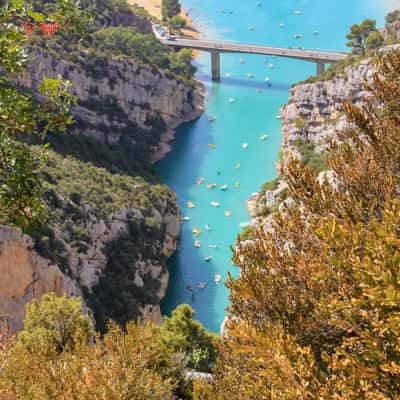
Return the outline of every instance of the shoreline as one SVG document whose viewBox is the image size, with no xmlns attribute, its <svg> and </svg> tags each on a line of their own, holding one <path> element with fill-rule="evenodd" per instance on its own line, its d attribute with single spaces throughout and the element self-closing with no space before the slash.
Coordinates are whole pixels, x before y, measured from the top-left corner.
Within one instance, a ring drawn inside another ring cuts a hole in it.
<svg viewBox="0 0 400 400">
<path fill-rule="evenodd" d="M 136 4 L 144 8 L 151 16 L 161 22 L 161 0 L 127 0 L 128 4 Z M 200 33 L 194 26 L 193 22 L 188 14 L 188 11 L 182 8 L 179 15 L 186 21 L 186 27 L 181 30 L 183 36 L 186 36 L 191 38 L 198 39 L 200 35 Z M 194 52 L 194 56 L 196 56 L 198 52 Z"/>
</svg>

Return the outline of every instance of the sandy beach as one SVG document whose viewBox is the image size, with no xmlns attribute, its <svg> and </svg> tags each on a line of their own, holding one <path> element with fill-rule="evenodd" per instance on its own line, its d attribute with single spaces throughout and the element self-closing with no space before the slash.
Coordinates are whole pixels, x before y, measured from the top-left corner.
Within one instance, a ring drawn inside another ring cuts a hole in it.
<svg viewBox="0 0 400 400">
<path fill-rule="evenodd" d="M 151 15 L 161 21 L 161 0 L 127 0 L 128 3 L 132 4 L 136 4 L 146 9 Z M 186 10 L 182 9 L 180 15 L 185 19 L 187 23 L 187 27 L 184 29 L 182 29 L 182 35 L 194 38 L 199 38 L 199 33 L 194 27 L 193 23 L 190 18 L 186 13 Z"/>
</svg>

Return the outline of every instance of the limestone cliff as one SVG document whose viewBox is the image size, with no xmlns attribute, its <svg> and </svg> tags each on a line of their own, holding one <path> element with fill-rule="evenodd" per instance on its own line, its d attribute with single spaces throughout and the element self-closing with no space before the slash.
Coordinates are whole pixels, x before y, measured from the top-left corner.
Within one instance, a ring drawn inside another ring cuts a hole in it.
<svg viewBox="0 0 400 400">
<path fill-rule="evenodd" d="M 369 94 L 365 89 L 365 83 L 371 80 L 375 70 L 372 59 L 364 59 L 357 64 L 346 67 L 342 73 L 329 80 L 297 84 L 292 88 L 288 103 L 281 109 L 282 129 L 281 157 L 278 167 L 284 174 L 286 161 L 289 154 L 301 158 L 307 157 L 310 153 L 317 158 L 322 158 L 330 140 L 337 140 L 337 133 L 345 128 L 348 123 L 343 112 L 343 102 L 347 100 L 357 105 L 361 105 Z M 286 197 L 287 185 L 283 176 L 268 184 L 266 189 L 249 199 L 248 206 L 254 224 L 265 224 L 265 217 L 277 207 Z M 400 47 L 400 44 L 381 48 L 381 53 Z M 321 171 L 321 175 L 331 178 L 331 174 Z"/>
</svg>

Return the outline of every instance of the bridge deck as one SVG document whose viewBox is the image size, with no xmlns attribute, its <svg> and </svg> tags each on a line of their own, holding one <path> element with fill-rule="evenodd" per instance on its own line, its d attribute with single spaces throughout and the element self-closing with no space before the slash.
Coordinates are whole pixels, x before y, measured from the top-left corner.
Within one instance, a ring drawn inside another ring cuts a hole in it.
<svg viewBox="0 0 400 400">
<path fill-rule="evenodd" d="M 289 58 L 299 59 L 312 62 L 318 62 L 327 63 L 336 62 L 345 59 L 348 53 L 333 52 L 314 50 L 295 49 L 271 47 L 259 45 L 245 44 L 239 44 L 220 41 L 210 41 L 189 39 L 178 37 L 174 40 L 161 39 L 163 43 L 169 46 L 191 48 L 211 52 L 216 51 L 226 53 L 242 53 L 268 55 L 272 55 Z"/>
</svg>

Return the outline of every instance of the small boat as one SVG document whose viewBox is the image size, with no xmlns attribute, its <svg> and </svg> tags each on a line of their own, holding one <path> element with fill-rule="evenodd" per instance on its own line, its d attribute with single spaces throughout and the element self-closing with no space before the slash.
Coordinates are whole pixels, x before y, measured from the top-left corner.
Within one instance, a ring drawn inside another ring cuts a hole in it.
<svg viewBox="0 0 400 400">
<path fill-rule="evenodd" d="M 260 137 L 261 140 L 266 140 L 268 137 L 268 135 L 266 134 L 262 134 Z"/>
<path fill-rule="evenodd" d="M 198 287 L 200 289 L 204 289 L 206 285 L 206 283 L 204 282 L 199 282 Z"/>
<path fill-rule="evenodd" d="M 282 119 L 282 118 L 279 114 L 278 116 L 277 114 L 276 119 Z"/>
<path fill-rule="evenodd" d="M 258 196 L 259 194 L 259 192 L 253 192 L 252 191 L 251 196 Z"/>
<path fill-rule="evenodd" d="M 197 180 L 197 184 L 200 185 L 206 180 L 202 177 L 199 177 Z"/>
<path fill-rule="evenodd" d="M 250 31 L 254 31 L 255 27 L 254 29 L 254 26 L 250 26 L 252 25 L 248 26 L 248 30 Z"/>
<path fill-rule="evenodd" d="M 235 189 L 236 188 L 239 188 L 240 186 L 240 184 L 237 180 L 234 184 Z"/>
<path fill-rule="evenodd" d="M 196 248 L 200 248 L 201 246 L 201 242 L 197 240 L 194 242 L 195 249 Z"/>
<path fill-rule="evenodd" d="M 191 201 L 187 201 L 189 202 L 187 204 L 190 209 L 195 208 L 195 204 Z"/>
<path fill-rule="evenodd" d="M 218 246 L 214 244 L 209 244 L 208 247 L 211 248 L 215 249 L 219 247 Z"/>
<path fill-rule="evenodd" d="M 248 147 L 248 143 L 243 143 L 242 146 L 243 149 L 247 149 Z"/>
<path fill-rule="evenodd" d="M 313 33 L 314 37 L 315 36 L 319 35 L 319 31 L 318 30 L 314 30 Z"/>
<path fill-rule="evenodd" d="M 245 59 L 244 58 L 240 58 L 240 63 L 243 64 L 245 63 Z"/>
<path fill-rule="evenodd" d="M 205 257 L 204 256 L 204 260 L 207 262 L 211 261 L 212 257 L 213 256 L 209 255 Z"/>
<path fill-rule="evenodd" d="M 215 116 L 210 116 L 209 118 L 208 116 L 208 121 L 213 122 L 217 119 Z"/>
<path fill-rule="evenodd" d="M 243 222 L 239 224 L 241 228 L 244 228 L 250 225 L 250 222 Z"/>
<path fill-rule="evenodd" d="M 234 103 L 235 101 L 235 99 L 233 98 L 229 98 L 228 102 L 229 100 L 229 103 Z"/>
<path fill-rule="evenodd" d="M 265 82 L 269 82 L 270 80 L 269 76 L 268 78 L 267 76 L 264 80 Z"/>
<path fill-rule="evenodd" d="M 211 206 L 215 207 L 219 207 L 220 205 L 221 204 L 215 201 L 212 201 L 210 202 Z"/>
<path fill-rule="evenodd" d="M 224 184 L 220 186 L 220 189 L 224 191 L 228 189 L 228 185 L 226 184 Z"/>
<path fill-rule="evenodd" d="M 209 183 L 211 184 L 207 184 L 207 189 L 212 189 L 216 187 L 218 185 L 215 183 Z"/>
<path fill-rule="evenodd" d="M 284 24 L 283 22 L 278 25 L 282 28 L 285 26 L 285 22 Z"/>
<path fill-rule="evenodd" d="M 209 224 L 205 224 L 205 228 L 207 231 L 211 230 L 211 226 Z"/>
<path fill-rule="evenodd" d="M 241 164 L 239 163 L 237 163 L 235 167 L 236 169 L 240 169 L 241 168 Z"/>
<path fill-rule="evenodd" d="M 231 76 L 231 72 L 230 74 L 229 72 L 225 74 L 226 79 L 227 78 L 231 78 L 232 74 Z"/>
<path fill-rule="evenodd" d="M 230 210 L 225 210 L 224 213 L 224 215 L 228 217 L 232 215 L 230 214 L 232 214 Z"/>
<path fill-rule="evenodd" d="M 274 66 L 271 62 L 268 66 L 270 67 L 268 68 L 272 68 L 270 69 L 274 68 Z"/>
<path fill-rule="evenodd" d="M 219 274 L 215 275 L 214 280 L 217 284 L 218 283 L 221 281 L 221 275 L 217 275 Z"/>
<path fill-rule="evenodd" d="M 184 216 L 182 218 L 181 216 L 181 221 L 184 222 L 190 221 L 190 217 Z"/>
<path fill-rule="evenodd" d="M 299 33 L 296 33 L 294 36 L 294 38 L 299 39 L 303 37 L 303 35 Z"/>
<path fill-rule="evenodd" d="M 211 143 L 212 144 L 208 144 L 208 147 L 212 149 L 215 149 L 216 147 L 216 145 Z"/>
<path fill-rule="evenodd" d="M 192 234 L 195 236 L 199 236 L 202 232 L 200 228 L 196 227 L 194 227 L 192 231 Z"/>
<path fill-rule="evenodd" d="M 255 77 L 254 76 L 252 73 L 248 73 L 247 76 L 247 77 L 251 79 Z"/>
<path fill-rule="evenodd" d="M 296 15 L 302 15 L 302 11 L 300 10 L 295 10 L 294 13 Z"/>
</svg>

